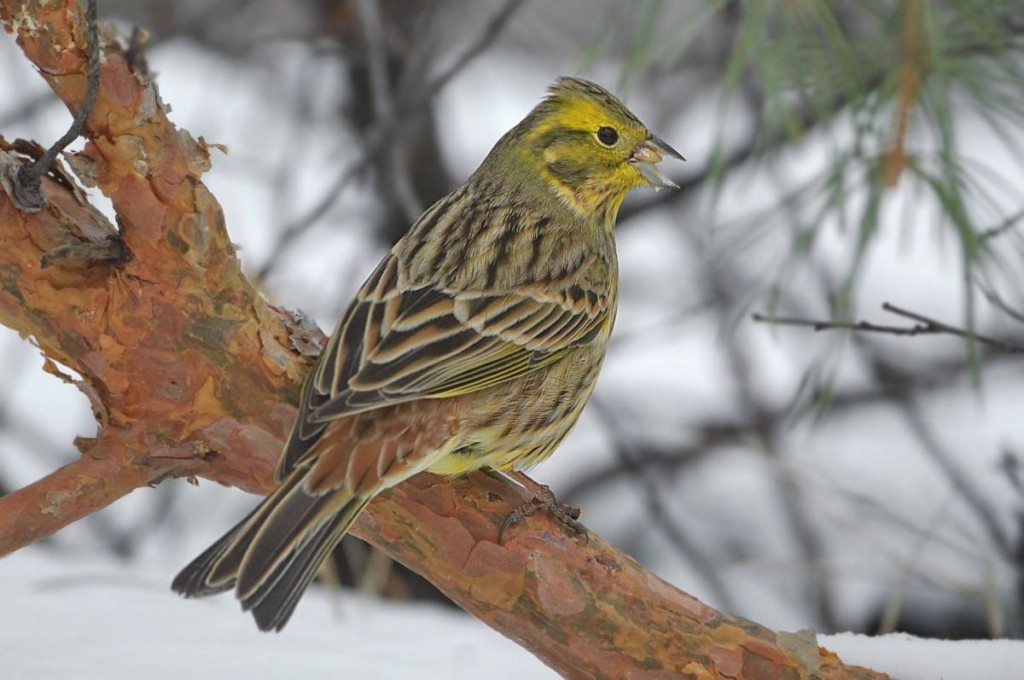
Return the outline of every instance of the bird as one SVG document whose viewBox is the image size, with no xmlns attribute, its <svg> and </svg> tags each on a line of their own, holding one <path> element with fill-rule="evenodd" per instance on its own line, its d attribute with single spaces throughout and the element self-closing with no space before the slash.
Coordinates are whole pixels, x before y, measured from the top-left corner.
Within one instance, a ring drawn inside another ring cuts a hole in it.
<svg viewBox="0 0 1024 680">
<path fill-rule="evenodd" d="M 297 417 L 275 472 L 279 485 L 251 513 L 179 572 L 171 589 L 189 598 L 232 590 L 263 631 L 280 631 L 321 565 L 375 495 L 422 471 L 457 477 L 475 470 L 520 474 L 548 457 L 573 427 L 594 388 L 614 324 L 617 304 L 618 266 L 613 229 L 622 200 L 634 187 L 676 187 L 658 166 L 667 157 L 686 159 L 652 132 L 613 94 L 593 81 L 562 76 L 522 121 L 502 136 L 466 182 L 428 208 L 390 250 L 355 295 L 301 388 Z M 570 524 L 578 513 L 553 513 Z"/>
</svg>

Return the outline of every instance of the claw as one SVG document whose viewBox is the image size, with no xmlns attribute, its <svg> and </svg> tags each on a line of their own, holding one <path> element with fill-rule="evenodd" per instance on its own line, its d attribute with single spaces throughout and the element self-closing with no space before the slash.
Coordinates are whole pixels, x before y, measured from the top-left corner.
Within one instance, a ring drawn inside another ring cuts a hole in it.
<svg viewBox="0 0 1024 680">
<path fill-rule="evenodd" d="M 514 508 L 503 522 L 498 532 L 498 544 L 502 543 L 505 532 L 520 523 L 528 517 L 543 509 L 554 519 L 571 530 L 575 536 L 588 537 L 587 528 L 578 520 L 581 513 L 579 508 L 558 501 L 547 486 L 541 486 L 540 490 L 536 493 L 530 501 Z"/>
</svg>

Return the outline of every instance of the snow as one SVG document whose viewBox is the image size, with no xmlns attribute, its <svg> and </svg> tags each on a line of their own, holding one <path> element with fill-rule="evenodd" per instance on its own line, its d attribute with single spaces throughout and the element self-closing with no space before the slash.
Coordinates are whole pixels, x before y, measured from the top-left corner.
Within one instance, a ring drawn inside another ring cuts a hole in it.
<svg viewBox="0 0 1024 680">
<path fill-rule="evenodd" d="M 849 633 L 818 637 L 819 644 L 837 653 L 846 663 L 864 666 L 889 673 L 895 680 L 1021 680 L 1024 676 L 1024 642 L 1004 640 L 949 641 L 917 638 L 906 634 L 895 634 L 873 637 Z"/>
<path fill-rule="evenodd" d="M 80 680 L 145 677 L 151 680 L 300 677 L 306 680 L 353 678 L 368 680 L 478 679 L 483 668 L 493 680 L 546 679 L 559 677 L 526 651 L 460 611 L 435 605 L 386 602 L 347 591 L 337 594 L 315 587 L 307 593 L 295 617 L 281 634 L 261 633 L 230 597 L 186 601 L 170 592 L 169 583 L 178 565 L 117 564 L 109 558 L 87 559 L 36 546 L 0 561 L 3 613 L 0 617 L 4 677 L 13 680 L 45 680 L 64 677 Z"/>
<path fill-rule="evenodd" d="M 356 678 L 363 680 L 457 680 L 474 678 L 540 680 L 559 677 L 526 651 L 460 611 L 433 605 L 382 601 L 347 591 L 335 593 L 316 587 L 307 592 L 292 623 L 280 634 L 259 633 L 249 616 L 241 614 L 233 598 L 224 596 L 203 600 L 183 600 L 170 593 L 168 584 L 178 564 L 118 564 L 108 557 L 86 558 L 37 545 L 0 561 L 4 613 L 0 620 L 0 636 L 4 650 L 4 678 L 29 680 L 65 677 L 81 680 L 146 677 L 150 680 L 301 677 L 305 680 Z M 1024 675 L 1024 641 L 937 641 L 896 634 L 874 638 L 851 634 L 819 636 L 819 643 L 839 654 L 845 662 L 887 672 L 899 680 L 1020 680 Z"/>
</svg>

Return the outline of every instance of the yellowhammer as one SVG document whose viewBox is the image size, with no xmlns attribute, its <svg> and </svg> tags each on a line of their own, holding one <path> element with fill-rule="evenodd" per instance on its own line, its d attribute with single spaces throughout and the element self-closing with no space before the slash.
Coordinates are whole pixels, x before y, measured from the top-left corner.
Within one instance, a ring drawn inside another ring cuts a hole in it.
<svg viewBox="0 0 1024 680">
<path fill-rule="evenodd" d="M 173 589 L 187 596 L 203 596 L 232 588 L 262 630 L 281 630 L 324 559 L 372 497 L 422 470 L 454 476 L 482 468 L 508 472 L 533 466 L 551 454 L 576 421 L 595 384 L 614 322 L 617 293 L 617 261 L 612 229 L 621 203 L 629 190 L 640 185 L 674 186 L 657 167 L 663 156 L 683 157 L 653 134 L 610 92 L 584 79 L 561 78 L 523 121 L 503 136 L 468 181 L 428 209 L 376 268 L 349 306 L 303 387 L 299 414 L 277 470 L 281 485 L 239 524 L 184 569 L 175 579 Z"/>
</svg>

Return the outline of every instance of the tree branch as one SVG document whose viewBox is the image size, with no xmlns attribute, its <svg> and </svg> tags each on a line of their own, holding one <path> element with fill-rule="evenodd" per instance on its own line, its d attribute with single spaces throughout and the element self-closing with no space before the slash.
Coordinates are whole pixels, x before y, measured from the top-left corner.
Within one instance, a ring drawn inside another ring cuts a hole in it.
<svg viewBox="0 0 1024 680">
<path fill-rule="evenodd" d="M 851 322 L 845 321 L 823 320 L 772 316 L 755 313 L 750 316 L 755 322 L 780 325 L 809 327 L 816 331 L 847 330 L 904 336 L 933 335 L 951 335 L 965 339 L 976 341 L 1008 353 L 1024 353 L 1024 346 L 1014 344 L 947 324 L 886 302 L 882 306 L 882 310 L 918 322 L 912 326 L 900 326 L 880 325 L 865 321 Z"/>
<path fill-rule="evenodd" d="M 123 229 L 114 229 L 67 178 L 43 177 L 48 209 L 33 214 L 17 210 L 6 187 L 0 187 L 0 321 L 35 340 L 47 357 L 77 371 L 101 429 L 83 458 L 16 493 L 0 498 L 0 523 L 6 552 L 45 535 L 137 487 L 172 476 L 200 476 L 255 492 L 267 493 L 308 362 L 296 348 L 310 341 L 310 331 L 289 314 L 268 305 L 241 273 L 216 201 L 200 179 L 209 166 L 207 146 L 169 123 L 149 77 L 134 71 L 119 46 L 104 44 L 99 93 L 86 125 L 87 145 L 71 162 L 80 178 L 109 197 Z M 353 531 L 423 575 L 464 608 L 524 646 L 566 677 L 673 677 L 759 679 L 804 677 L 878 679 L 884 675 L 845 665 L 806 634 L 782 634 L 710 608 L 660 580 L 594 535 L 581 546 L 545 516 L 533 516 L 497 543 L 497 528 L 513 507 L 525 501 L 522 490 L 479 474 L 453 482 L 425 473 L 374 500 Z M 82 105 L 88 64 L 80 3 L 40 4 L 23 0 L 0 0 L 0 20 L 61 99 L 73 110 Z M 48 268 L 39 267 L 39 258 L 59 245 L 98 241 L 119 233 L 132 257 L 125 262 L 56 261 Z M 17 168 L 28 160 L 14 148 L 0 149 L 0 165 Z"/>
<path fill-rule="evenodd" d="M 148 460 L 144 454 L 126 446 L 125 433 L 106 430 L 104 442 L 98 442 L 79 458 L 30 485 L 0 497 L 0 557 L 48 536 L 67 525 L 110 504 L 139 487 L 154 484 L 177 467 L 178 461 L 172 458 Z"/>
</svg>

